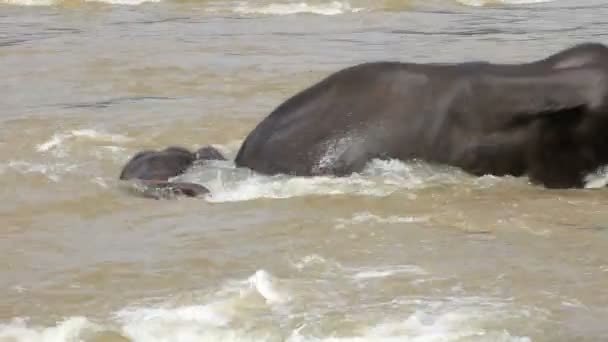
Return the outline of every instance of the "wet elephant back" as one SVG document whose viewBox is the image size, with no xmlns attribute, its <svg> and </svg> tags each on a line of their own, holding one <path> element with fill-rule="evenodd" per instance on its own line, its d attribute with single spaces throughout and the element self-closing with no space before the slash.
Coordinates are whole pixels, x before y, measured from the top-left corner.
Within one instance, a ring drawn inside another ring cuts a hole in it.
<svg viewBox="0 0 608 342">
<path fill-rule="evenodd" d="M 369 159 L 382 154 L 389 155 L 394 152 L 387 146 L 401 147 L 394 140 L 400 131 L 421 125 L 423 117 L 405 107 L 408 102 L 423 103 L 419 100 L 424 97 L 427 77 L 399 63 L 369 63 L 342 70 L 332 75 L 288 100 L 280 106 L 257 126 L 246 139 L 236 158 L 237 165 L 251 168 L 256 171 L 269 174 L 286 173 L 298 175 L 337 174 L 349 173 L 360 170 Z"/>
</svg>

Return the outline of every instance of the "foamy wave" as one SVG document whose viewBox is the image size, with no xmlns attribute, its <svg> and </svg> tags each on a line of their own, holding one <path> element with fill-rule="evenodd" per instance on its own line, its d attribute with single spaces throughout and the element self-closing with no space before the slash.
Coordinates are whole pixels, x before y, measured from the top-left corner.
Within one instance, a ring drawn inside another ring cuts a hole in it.
<svg viewBox="0 0 608 342">
<path fill-rule="evenodd" d="M 0 4 L 3 3 L 11 5 L 22 6 L 51 6 L 64 4 L 70 2 L 74 2 L 78 3 L 80 1 L 84 3 L 89 2 L 104 3 L 114 5 L 128 5 L 132 6 L 139 5 L 150 2 L 155 3 L 161 1 L 159 0 L 0 0 Z"/>
<path fill-rule="evenodd" d="M 258 270 L 255 274 L 248 279 L 250 286 L 256 290 L 269 303 L 286 303 L 291 299 L 288 293 L 284 290 L 280 290 L 277 286 L 277 279 L 264 270 Z"/>
<path fill-rule="evenodd" d="M 368 267 L 346 267 L 335 261 L 329 261 L 317 254 L 314 254 L 305 256 L 296 262 L 292 262 L 291 266 L 295 268 L 299 271 L 309 270 L 313 267 L 323 266 L 330 272 L 334 274 L 337 273 L 357 281 L 379 278 L 384 278 L 399 275 L 412 275 L 419 276 L 428 275 L 428 272 L 419 266 L 415 265 L 391 265 Z"/>
<path fill-rule="evenodd" d="M 469 6 L 478 7 L 497 4 L 518 5 L 551 2 L 555 0 L 456 0 L 458 3 Z"/>
<path fill-rule="evenodd" d="M 56 4 L 56 0 L 0 0 L 0 3 L 9 4 L 9 5 L 28 6 L 50 6 Z"/>
<path fill-rule="evenodd" d="M 56 133 L 47 141 L 37 145 L 35 149 L 39 152 L 45 152 L 52 151 L 55 155 L 60 156 L 65 155 L 65 142 L 69 140 L 84 140 L 96 142 L 108 142 L 123 143 L 132 139 L 123 135 L 101 132 L 91 129 L 80 129 L 78 130 L 72 130 L 66 133 Z"/>
<path fill-rule="evenodd" d="M 285 175 L 269 176 L 261 175 L 248 170 L 235 168 L 232 162 L 215 162 L 200 168 L 194 168 L 189 172 L 176 178 L 176 180 L 199 183 L 209 188 L 212 194 L 206 198 L 211 202 L 225 202 L 249 200 L 263 198 L 287 198 L 299 196 L 318 194 L 340 194 L 370 191 L 380 195 L 385 194 L 382 190 L 373 188 L 374 181 L 355 176 L 341 179 L 330 177 L 290 177 Z"/>
<path fill-rule="evenodd" d="M 508 301 L 495 298 L 473 297 L 449 297 L 445 298 L 405 297 L 382 304 L 399 310 L 388 310 L 384 312 L 381 305 L 373 308 L 380 315 L 370 314 L 369 309 L 337 305 L 323 300 L 308 302 L 283 302 L 292 308 L 289 312 L 282 311 L 271 313 L 262 310 L 269 304 L 254 300 L 252 294 L 264 292 L 263 298 L 270 298 L 277 295 L 267 293 L 279 291 L 276 284 L 269 285 L 271 289 L 258 290 L 268 280 L 274 283 L 278 280 L 265 271 L 260 270 L 246 280 L 230 283 L 206 297 L 202 304 L 197 304 L 197 296 L 189 295 L 189 304 L 176 304 L 183 301 L 177 296 L 157 305 L 131 306 L 118 311 L 111 318 L 107 325 L 93 324 L 85 317 L 71 317 L 51 327 L 39 327 L 28 325 L 22 320 L 14 320 L 7 324 L 0 325 L 0 340 L 55 342 L 63 341 L 98 340 L 90 337 L 108 336 L 117 340 L 127 339 L 139 342 L 174 341 L 278 341 L 297 342 L 320 341 L 346 342 L 387 341 L 432 341 L 529 342 L 530 338 L 513 335 L 510 331 L 495 329 L 496 323 L 514 317 L 538 315 L 525 309 L 522 313 Z M 329 311 L 348 310 L 357 325 L 339 333 L 318 329 L 328 322 L 325 313 Z M 384 277 L 386 273 L 359 272 L 359 279 Z M 392 268 L 403 273 L 415 273 L 420 271 L 406 267 Z M 313 291 L 314 295 L 322 297 L 320 293 Z M 248 287 L 256 293 L 247 292 Z M 255 285 L 246 285 L 253 281 Z"/>
<path fill-rule="evenodd" d="M 429 221 L 429 217 L 402 216 L 397 216 L 393 215 L 388 217 L 382 217 L 372 214 L 369 212 L 361 212 L 354 214 L 350 219 L 337 219 L 338 224 L 334 228 L 340 229 L 344 228 L 349 225 L 365 223 L 366 222 L 373 222 L 386 224 L 409 223 L 417 223 Z"/>
<path fill-rule="evenodd" d="M 299 261 L 295 262 L 292 262 L 291 265 L 298 270 L 302 271 L 303 269 L 318 265 L 322 265 L 327 263 L 327 260 L 321 256 L 317 254 L 311 254 L 313 255 L 309 255 L 302 257 Z"/>
<path fill-rule="evenodd" d="M 253 6 L 249 4 L 237 6 L 234 10 L 234 12 L 246 14 L 259 14 L 282 15 L 288 15 L 302 13 L 307 13 L 323 15 L 336 15 L 361 11 L 361 8 L 352 8 L 348 2 L 342 1 L 335 1 L 327 3 L 314 5 L 305 2 L 295 3 L 274 3 L 263 6 Z"/>
<path fill-rule="evenodd" d="M 360 342 L 371 341 L 386 342 L 409 341 L 443 341 L 516 342 L 531 342 L 530 338 L 525 336 L 518 336 L 502 329 L 494 330 L 485 326 L 490 322 L 508 317 L 509 313 L 503 310 L 508 309 L 508 305 L 482 298 L 460 298 L 437 302 L 429 301 L 423 301 L 422 306 L 419 299 L 409 300 L 401 303 L 419 308 L 401 320 L 397 319 L 387 319 L 364 328 L 357 333 L 344 336 L 323 337 L 305 333 L 303 327 L 293 331 L 287 342 L 323 341 L 328 342 Z"/>
<path fill-rule="evenodd" d="M 62 175 L 68 174 L 75 171 L 78 167 L 78 165 L 66 163 L 40 163 L 17 160 L 15 161 L 9 161 L 7 167 L 12 169 L 22 174 L 37 173 L 45 176 L 49 179 L 55 182 L 59 181 Z"/>
<path fill-rule="evenodd" d="M 122 334 L 135 341 L 166 341 L 175 340 L 178 335 L 178 340 L 189 341 L 252 341 L 265 340 L 275 332 L 259 330 L 252 324 L 247 323 L 248 318 L 247 314 L 256 309 L 262 310 L 277 304 L 285 304 L 290 301 L 290 297 L 286 290 L 279 285 L 280 280 L 264 270 L 259 270 L 246 279 L 228 282 L 216 293 L 210 303 L 198 305 L 175 306 L 170 302 L 165 303 L 158 307 L 134 307 L 126 308 L 116 312 L 115 317 L 121 324 Z M 265 303 L 260 308 L 259 303 Z"/>
<path fill-rule="evenodd" d="M 54 342 L 77 341 L 82 339 L 84 335 L 99 330 L 99 326 L 92 323 L 85 317 L 72 317 L 60 322 L 56 326 L 48 327 L 40 327 L 27 324 L 27 320 L 23 319 L 14 319 L 10 324 L 0 324 L 0 341 L 6 341 L 33 342 Z"/>
<path fill-rule="evenodd" d="M 131 6 L 140 5 L 146 3 L 157 3 L 161 1 L 159 0 L 84 0 L 87 2 L 97 2 L 110 4 L 117 5 L 126 5 Z"/>
<path fill-rule="evenodd" d="M 115 315 L 122 324 L 122 334 L 128 337 L 134 341 L 167 341 L 178 335 L 188 340 L 194 340 L 202 338 L 207 338 L 218 337 L 218 332 L 228 325 L 232 318 L 230 313 L 224 312 L 212 305 L 193 305 L 174 308 L 132 308 L 121 310 Z"/>
<path fill-rule="evenodd" d="M 99 169 L 91 166 L 90 162 L 92 156 L 99 160 L 112 160 L 116 162 L 123 162 L 125 148 L 107 143 L 123 143 L 129 141 L 128 137 L 121 135 L 102 132 L 91 129 L 81 129 L 60 133 L 56 133 L 48 140 L 35 145 L 35 151 L 42 153 L 33 159 L 25 160 L 10 160 L 5 164 L 0 166 L 0 173 L 12 170 L 22 174 L 40 174 L 56 182 L 60 180 L 62 176 L 69 174 L 81 174 L 90 170 L 95 182 L 99 184 Z M 86 162 L 76 162 L 81 159 L 80 154 L 85 158 Z"/>
<path fill-rule="evenodd" d="M 261 5 L 257 5 L 252 1 L 236 1 L 236 5 L 232 2 L 228 2 L 222 3 L 208 2 L 206 4 L 208 12 L 229 11 L 244 14 L 281 15 L 290 15 L 304 13 L 323 15 L 338 15 L 348 13 L 356 13 L 367 9 L 372 10 L 382 9 L 384 5 L 377 4 L 364 8 L 351 6 L 350 2 L 346 1 L 334 1 L 323 3 L 293 2 L 278 2 Z M 123 5 L 132 6 L 141 5 L 147 3 L 158 3 L 162 0 L 0 0 L 0 3 L 21 6 L 49 6 L 58 5 L 66 3 L 85 3 L 89 2 L 102 3 L 113 5 Z M 454 0 L 459 3 L 468 6 L 478 7 L 496 4 L 518 5 L 550 2 L 555 0 Z M 406 10 L 412 8 L 405 2 L 396 4 L 397 8 Z M 444 0 L 447 2 L 451 0 Z"/>
<path fill-rule="evenodd" d="M 420 311 L 415 312 L 402 321 L 391 321 L 380 323 L 363 329 L 358 333 L 343 337 L 314 335 L 302 332 L 307 325 L 298 327 L 287 334 L 286 342 L 356 342 L 447 341 L 464 341 L 472 340 L 482 342 L 531 342 L 530 338 L 515 336 L 507 331 L 489 331 L 483 328 L 483 312 L 478 312 L 463 310 L 454 310 L 435 315 Z M 207 307 L 197 307 L 169 309 L 162 312 L 150 312 L 150 317 L 141 312 L 131 316 L 127 314 L 122 316 L 123 324 L 120 328 L 121 332 L 106 330 L 106 335 L 115 338 L 109 340 L 122 340 L 126 338 L 135 342 L 180 341 L 236 341 L 279 341 L 283 339 L 280 333 L 270 330 L 261 330 L 231 328 L 201 319 L 209 314 Z M 82 317 L 72 317 L 55 326 L 43 328 L 29 327 L 23 323 L 17 322 L 0 326 L 0 340 L 27 342 L 51 342 L 84 341 L 101 329 Z"/>
<path fill-rule="evenodd" d="M 361 174 L 354 174 L 348 177 L 332 177 L 328 176 L 310 177 L 291 177 L 286 175 L 266 176 L 245 169 L 235 168 L 232 162 L 223 161 L 213 162 L 203 167 L 195 167 L 185 174 L 175 178 L 175 180 L 198 183 L 207 187 L 211 191 L 206 200 L 212 202 L 223 202 L 240 201 L 267 198 L 279 199 L 311 195 L 357 195 L 382 197 L 390 195 L 399 190 L 412 190 L 444 185 L 470 182 L 479 187 L 488 187 L 500 182 L 504 178 L 494 177 L 472 177 L 457 169 L 443 166 L 431 166 L 427 164 L 418 162 L 410 162 L 406 163 L 394 160 L 385 161 L 373 160 Z M 416 195 L 412 192 L 409 197 L 414 200 Z"/>
<path fill-rule="evenodd" d="M 356 272 L 352 277 L 357 280 L 361 280 L 379 278 L 383 278 L 388 277 L 399 274 L 424 275 L 428 274 L 425 270 L 418 266 L 414 265 L 396 265 L 394 266 L 389 266 L 368 268 L 360 271 Z"/>
<path fill-rule="evenodd" d="M 585 182 L 585 188 L 602 188 L 608 186 L 608 165 L 597 168 L 597 170 L 587 175 L 584 180 Z"/>
<path fill-rule="evenodd" d="M 463 341 L 496 342 L 531 342 L 530 338 L 526 337 L 512 336 L 508 331 L 494 332 L 488 332 L 481 328 L 473 326 L 466 320 L 470 317 L 457 313 L 448 313 L 442 316 L 429 320 L 425 320 L 428 316 L 418 313 L 411 316 L 403 322 L 389 323 L 384 323 L 364 330 L 364 332 L 356 336 L 344 337 L 331 337 L 321 338 L 314 336 L 306 336 L 296 331 L 288 338 L 287 342 L 363 342 L 371 341 L 378 342 L 401 342 L 406 341 L 427 342 L 450 342 Z"/>
</svg>

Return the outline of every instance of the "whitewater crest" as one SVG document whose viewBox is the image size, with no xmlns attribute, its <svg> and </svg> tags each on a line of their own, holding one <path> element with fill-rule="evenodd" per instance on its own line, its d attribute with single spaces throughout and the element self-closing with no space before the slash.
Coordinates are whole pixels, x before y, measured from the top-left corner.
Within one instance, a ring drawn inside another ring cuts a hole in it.
<svg viewBox="0 0 608 342">
<path fill-rule="evenodd" d="M 206 196 L 207 201 L 216 203 L 252 200 L 265 198 L 278 199 L 315 195 L 350 195 L 383 197 L 391 195 L 397 191 L 408 190 L 408 198 L 416 200 L 415 190 L 458 184 L 466 184 L 478 187 L 490 187 L 509 178 L 502 177 L 472 177 L 459 170 L 452 167 L 433 165 L 418 161 L 403 162 L 395 160 L 372 160 L 362 172 L 345 177 L 322 176 L 308 177 L 295 177 L 284 175 L 269 176 L 256 173 L 250 170 L 236 167 L 232 161 L 214 161 L 201 166 L 196 166 L 183 175 L 177 176 L 174 180 L 201 184 L 210 190 L 210 194 Z"/>
<path fill-rule="evenodd" d="M 28 6 L 49 6 L 57 4 L 58 2 L 54 0 L 0 0 L 0 3 L 9 4 L 9 5 Z"/>
<path fill-rule="evenodd" d="M 41 342 L 96 341 L 103 340 L 145 342 L 176 341 L 278 341 L 289 342 L 330 341 L 334 342 L 401 341 L 455 341 L 472 340 L 482 342 L 530 342 L 528 337 L 514 335 L 505 329 L 493 329 L 496 323 L 525 314 L 546 319 L 532 310 L 517 306 L 509 299 L 491 297 L 443 296 L 430 297 L 411 294 L 372 304 L 356 300 L 349 303 L 344 291 L 355 291 L 362 299 L 378 290 L 372 283 L 382 278 L 395 277 L 418 279 L 433 275 L 417 265 L 345 266 L 317 254 L 304 256 L 291 266 L 298 269 L 297 275 L 280 277 L 263 268 L 258 269 L 248 276 L 224 281 L 217 287 L 173 294 L 165 298 L 144 299 L 116 311 L 101 321 L 79 316 L 69 317 L 52 326 L 40 326 L 29 323 L 27 319 L 15 319 L 0 326 L 0 341 Z M 322 264 L 331 265 L 326 277 L 321 278 L 310 268 Z M 336 324 L 331 317 L 343 317 L 350 317 L 345 327 Z"/>
<path fill-rule="evenodd" d="M 210 1 L 206 3 L 207 12 L 230 12 L 247 15 L 275 15 L 280 16 L 285 15 L 308 14 L 332 16 L 367 11 L 381 10 L 385 6 L 378 2 L 369 2 L 364 6 L 359 2 L 354 2 L 358 5 L 353 6 L 350 1 L 277 1 L 269 3 L 262 3 L 251 1 L 226 1 L 220 2 Z M 131 6 L 143 5 L 147 3 L 171 2 L 177 0 L 0 0 L 0 3 L 21 6 L 50 6 L 79 3 L 101 3 L 110 5 Z M 497 5 L 521 5 L 551 2 L 556 0 L 445 0 L 446 3 L 454 2 L 465 6 L 478 7 Z M 399 5 L 408 10 L 412 9 L 411 5 Z"/>
<path fill-rule="evenodd" d="M 51 152 L 59 156 L 65 155 L 65 145 L 68 140 L 87 140 L 91 142 L 105 142 L 122 143 L 130 141 L 131 139 L 123 135 L 106 133 L 92 129 L 79 129 L 75 130 L 72 130 L 66 133 L 55 133 L 48 141 L 41 143 L 36 146 L 36 150 L 39 152 Z"/>
<path fill-rule="evenodd" d="M 230 1 L 214 1 L 204 2 L 207 7 L 207 12 L 229 12 L 246 15 L 275 15 L 279 16 L 301 14 L 309 14 L 331 16 L 367 11 L 382 10 L 381 2 L 368 2 L 365 7 L 361 7 L 353 6 L 350 1 L 289 1 L 287 0 L 261 4 L 257 1 Z M 53 6 L 67 4 L 75 4 L 98 3 L 121 6 L 132 6 L 143 5 L 147 3 L 153 3 L 179 1 L 177 0 L 0 0 L 0 3 L 19 6 Z M 480 7 L 492 5 L 520 5 L 541 3 L 555 1 L 553 0 L 445 0 L 446 3 L 455 2 L 465 6 Z M 410 10 L 411 6 L 405 6 L 404 9 Z"/>
<path fill-rule="evenodd" d="M 0 172 L 7 172 L 11 171 L 23 175 L 42 175 L 54 182 L 59 182 L 67 176 L 84 176 L 99 185 L 106 187 L 106 180 L 99 176 L 99 162 L 109 160 L 115 163 L 123 163 L 127 155 L 127 149 L 123 145 L 132 139 L 124 135 L 109 133 L 88 128 L 83 129 L 77 129 L 54 133 L 49 139 L 33 146 L 33 155 L 23 154 L 24 159 L 11 159 L 0 165 Z"/>
<path fill-rule="evenodd" d="M 147 3 L 157 3 L 162 0 L 0 0 L 0 4 L 4 3 L 4 4 L 20 6 L 58 6 L 70 4 L 71 5 L 81 3 L 81 4 L 92 3 L 100 3 L 110 5 L 117 5 L 134 6 L 141 5 Z"/>
<path fill-rule="evenodd" d="M 490 5 L 520 5 L 533 4 L 551 2 L 555 0 L 456 0 L 459 4 L 476 7 L 480 7 Z"/>
<path fill-rule="evenodd" d="M 210 296 L 204 296 L 200 299 L 205 303 L 198 303 L 190 305 L 177 305 L 171 300 L 155 305 L 128 307 L 115 313 L 115 319 L 120 322 L 123 335 L 135 341 L 164 341 L 171 340 L 178 335 L 189 341 L 238 341 L 275 340 L 278 336 L 278 332 L 274 329 L 264 330 L 256 326 L 255 319 L 247 314 L 258 315 L 290 303 L 291 297 L 288 289 L 281 284 L 282 280 L 261 268 L 245 279 L 228 281 L 218 290 Z"/>
<path fill-rule="evenodd" d="M 608 164 L 600 167 L 595 171 L 588 174 L 584 179 L 585 183 L 585 188 L 602 188 L 608 186 Z"/>
<path fill-rule="evenodd" d="M 297 2 L 275 3 L 260 6 L 248 2 L 234 8 L 234 12 L 245 14 L 281 15 L 288 15 L 305 13 L 330 16 L 348 13 L 354 13 L 363 10 L 362 8 L 353 8 L 348 1 L 332 1 L 330 2 L 315 4 L 310 4 L 306 2 Z"/>
<path fill-rule="evenodd" d="M 74 316 L 59 322 L 54 326 L 48 327 L 43 327 L 30 324 L 26 318 L 15 318 L 10 323 L 4 324 L 0 324 L 0 341 L 38 342 L 58 342 L 77 341 L 101 331 L 102 327 L 89 321 L 86 317 Z"/>
<path fill-rule="evenodd" d="M 111 322 L 106 325 L 97 324 L 84 317 L 71 317 L 59 322 L 55 326 L 43 327 L 27 324 L 26 320 L 16 319 L 9 323 L 0 325 L 0 340 L 31 342 L 56 342 L 100 340 L 132 341 L 136 342 L 185 341 L 243 341 L 326 342 L 409 341 L 457 341 L 470 340 L 482 342 L 531 342 L 529 337 L 515 335 L 504 329 L 493 330 L 484 327 L 488 322 L 526 313 L 514 311 L 505 302 L 497 302 L 490 298 L 467 297 L 463 298 L 448 298 L 438 301 L 413 298 L 409 300 L 393 301 L 391 305 L 402 305 L 415 308 L 401 318 L 381 314 L 384 318 L 367 323 L 361 322 L 359 326 L 342 333 L 329 332 L 321 333 L 317 327 L 325 320 L 322 312 L 302 312 L 298 313 L 278 312 L 270 315 L 253 309 L 252 305 L 243 302 L 243 298 L 233 297 L 208 303 L 176 306 L 171 305 L 131 307 L 123 309 L 115 313 Z M 365 316 L 365 309 L 359 312 Z"/>
<path fill-rule="evenodd" d="M 417 198 L 417 190 L 435 187 L 450 186 L 454 184 L 486 188 L 508 180 L 508 177 L 473 177 L 456 168 L 440 165 L 431 165 L 422 161 L 374 160 L 370 161 L 363 171 L 346 177 L 323 176 L 307 177 L 294 177 L 286 175 L 278 175 L 270 176 L 257 173 L 245 168 L 237 168 L 232 160 L 241 143 L 232 142 L 224 145 L 214 145 L 231 160 L 219 161 L 211 161 L 202 165 L 195 165 L 185 173 L 172 180 L 196 183 L 208 188 L 211 192 L 203 198 L 212 203 L 232 202 L 262 199 L 281 199 L 305 196 L 325 196 L 344 195 L 385 197 L 401 190 L 408 199 L 413 200 Z M 110 181 L 116 179 L 116 173 L 100 177 L 99 168 L 110 161 L 118 171 L 124 164 L 138 150 L 127 147 L 134 141 L 130 136 L 88 128 L 82 128 L 56 132 L 47 139 L 33 146 L 34 156 L 21 160 L 8 160 L 0 165 L 0 173 L 13 172 L 21 174 L 41 174 L 54 182 L 62 181 L 67 175 L 87 178 L 98 186 L 107 188 Z M 339 142 L 328 150 L 327 162 L 331 164 L 352 141 Z M 418 221 L 419 218 L 382 218 L 360 216 L 352 220 L 375 221 L 381 223 L 405 222 L 409 220 Z"/>
<path fill-rule="evenodd" d="M 366 211 L 367 212 L 363 212 L 355 213 L 350 219 L 345 219 L 341 218 L 336 220 L 337 224 L 335 226 L 336 229 L 342 229 L 348 226 L 357 224 L 374 222 L 372 223 L 387 224 L 412 223 L 419 223 L 428 222 L 430 218 L 425 216 L 424 217 L 410 216 L 399 216 L 393 215 L 386 217 L 382 217 L 371 213 Z"/>
</svg>

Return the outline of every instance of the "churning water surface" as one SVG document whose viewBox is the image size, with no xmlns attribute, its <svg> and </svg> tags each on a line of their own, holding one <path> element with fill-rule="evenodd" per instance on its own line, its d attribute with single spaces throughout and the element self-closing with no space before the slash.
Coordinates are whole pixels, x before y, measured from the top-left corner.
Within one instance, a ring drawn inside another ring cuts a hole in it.
<svg viewBox="0 0 608 342">
<path fill-rule="evenodd" d="M 347 178 L 263 176 L 235 168 L 231 162 L 217 162 L 205 169 L 194 168 L 181 178 L 207 185 L 213 194 L 203 198 L 156 201 L 135 196 L 116 179 L 122 166 L 137 150 L 177 145 L 193 148 L 211 143 L 232 157 L 245 136 L 263 117 L 289 96 L 342 67 L 365 61 L 455 62 L 469 60 L 516 62 L 538 59 L 576 43 L 591 41 L 608 43 L 608 3 L 597 0 L 515 1 L 450 0 L 408 1 L 398 0 L 304 1 L 272 0 L 0 0 L 0 300 L 0 341 L 603 341 L 608 339 L 608 191 L 604 189 L 556 191 L 530 185 L 525 178 L 472 177 L 452 168 L 392 161 L 370 163 L 365 172 Z M 606 183 L 600 174 L 593 184 Z"/>
</svg>

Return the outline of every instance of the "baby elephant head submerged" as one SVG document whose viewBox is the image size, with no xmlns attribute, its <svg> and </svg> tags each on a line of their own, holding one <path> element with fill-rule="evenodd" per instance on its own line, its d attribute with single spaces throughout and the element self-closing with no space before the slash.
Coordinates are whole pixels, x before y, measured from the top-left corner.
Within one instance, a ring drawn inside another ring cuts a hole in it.
<svg viewBox="0 0 608 342">
<path fill-rule="evenodd" d="M 206 146 L 193 153 L 186 149 L 181 147 L 169 147 L 161 151 L 153 150 L 146 150 L 138 153 L 130 159 L 124 167 L 120 175 L 120 180 L 136 180 L 143 186 L 142 193 L 144 197 L 161 198 L 173 197 L 181 195 L 192 197 L 200 196 L 209 192 L 209 190 L 203 186 L 198 184 L 185 182 L 170 182 L 169 179 L 182 174 L 197 161 L 202 160 L 225 160 L 224 156 L 214 148 L 210 146 Z"/>
</svg>

